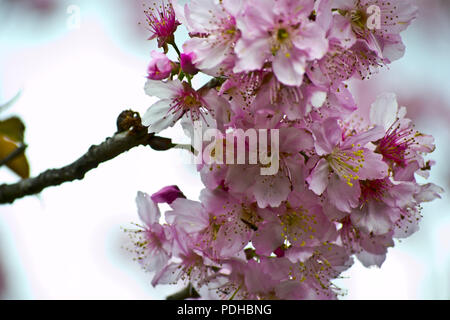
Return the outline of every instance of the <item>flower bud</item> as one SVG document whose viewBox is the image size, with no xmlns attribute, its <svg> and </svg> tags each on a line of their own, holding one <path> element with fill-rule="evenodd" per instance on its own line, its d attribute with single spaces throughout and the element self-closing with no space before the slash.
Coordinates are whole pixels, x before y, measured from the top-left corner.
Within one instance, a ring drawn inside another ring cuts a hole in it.
<svg viewBox="0 0 450 320">
<path fill-rule="evenodd" d="M 157 203 L 166 203 L 170 204 L 178 198 L 185 198 L 184 194 L 181 191 L 176 185 L 171 185 L 173 186 L 168 186 L 163 188 L 159 191 L 153 194 L 151 197 L 152 200 Z"/>
<path fill-rule="evenodd" d="M 165 54 L 156 51 L 152 51 L 151 55 L 153 59 L 150 63 L 147 70 L 148 74 L 147 78 L 154 80 L 162 80 L 169 77 L 171 73 L 172 69 L 172 63 Z"/>
<path fill-rule="evenodd" d="M 198 70 L 195 66 L 192 61 L 194 58 L 194 53 L 190 52 L 191 53 L 182 53 L 180 56 L 180 63 L 182 70 L 185 74 L 189 74 L 193 75 L 197 73 L 199 71 Z"/>
</svg>

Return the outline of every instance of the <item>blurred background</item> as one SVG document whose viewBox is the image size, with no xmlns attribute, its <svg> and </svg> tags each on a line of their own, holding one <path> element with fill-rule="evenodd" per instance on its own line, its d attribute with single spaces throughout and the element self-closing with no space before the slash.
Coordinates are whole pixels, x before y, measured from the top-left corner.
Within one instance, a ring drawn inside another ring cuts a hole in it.
<svg viewBox="0 0 450 320">
<path fill-rule="evenodd" d="M 155 101 L 142 91 L 151 50 L 156 49 L 156 43 L 149 40 L 145 25 L 137 25 L 143 18 L 143 0 L 0 0 L 0 106 L 21 92 L 15 104 L 0 115 L 0 119 L 16 115 L 26 124 L 25 141 L 29 146 L 27 151 L 32 177 L 49 168 L 56 168 L 69 164 L 85 153 L 90 145 L 100 143 L 115 132 L 116 118 L 121 111 L 129 108 L 142 113 Z M 140 146 L 88 173 L 85 179 L 45 190 L 39 195 L 17 200 L 14 205 L 0 205 L 0 299 L 163 299 L 178 289 L 171 286 L 152 288 L 150 281 L 153 276 L 142 271 L 126 250 L 127 236 L 122 229 L 132 227 L 131 222 L 139 222 L 134 200 L 138 190 L 152 193 L 167 185 L 177 184 L 190 199 L 198 199 L 202 185 L 199 177 L 180 149 L 158 153 Z M 431 158 L 437 161 L 429 180 L 450 191 L 449 143 L 450 129 L 450 0 L 417 0 L 421 15 L 403 35 L 407 49 L 405 57 L 367 81 L 351 85 L 361 107 L 368 107 L 382 91 L 396 92 L 401 105 L 407 106 L 408 113 L 421 131 L 435 136 L 437 147 Z M 424 205 L 420 231 L 390 248 L 383 267 L 366 269 L 358 262 L 336 282 L 348 294 L 342 299 L 450 299 L 450 202 L 447 193 L 442 199 Z M 15 183 L 19 178 L 5 167 L 0 167 L 0 183 Z M 181 129 L 176 127 L 163 133 L 178 143 L 184 139 Z M 186 35 L 180 30 L 177 41 L 180 46 Z"/>
</svg>

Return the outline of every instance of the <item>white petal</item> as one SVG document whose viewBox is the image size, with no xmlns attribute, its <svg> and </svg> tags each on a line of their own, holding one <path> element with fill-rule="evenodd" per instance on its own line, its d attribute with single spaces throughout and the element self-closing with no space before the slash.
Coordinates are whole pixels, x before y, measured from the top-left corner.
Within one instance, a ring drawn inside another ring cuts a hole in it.
<svg viewBox="0 0 450 320">
<path fill-rule="evenodd" d="M 174 284 L 178 281 L 181 276 L 183 272 L 183 270 L 178 263 L 173 262 L 161 269 L 160 272 L 156 273 L 152 280 L 152 286 L 154 287 L 159 284 Z"/>
<path fill-rule="evenodd" d="M 392 35 L 393 38 L 389 39 L 391 41 L 387 41 L 384 43 L 383 52 L 383 56 L 389 60 L 391 62 L 395 61 L 403 57 L 405 53 L 406 48 L 402 41 L 400 36 L 398 35 Z"/>
<path fill-rule="evenodd" d="M 155 223 L 159 222 L 160 215 L 160 211 L 156 203 L 153 202 L 151 198 L 148 194 L 142 192 L 138 192 L 136 199 L 138 209 L 138 213 L 140 218 L 145 224 L 149 226 Z"/>
<path fill-rule="evenodd" d="M 386 130 L 395 122 L 397 117 L 398 105 L 395 93 L 385 93 L 378 96 L 375 102 L 371 105 L 370 114 L 370 119 L 373 124 L 380 125 Z"/>
<path fill-rule="evenodd" d="M 354 225 L 368 233 L 372 233 L 372 232 L 376 235 L 380 235 L 385 234 L 390 231 L 393 225 L 389 217 L 389 215 L 395 210 L 399 210 L 389 207 L 383 203 L 379 203 L 376 201 L 369 201 L 368 204 L 361 209 L 353 211 L 351 215 L 351 220 Z"/>
<path fill-rule="evenodd" d="M 386 254 L 377 255 L 375 254 L 370 253 L 366 251 L 363 251 L 356 254 L 356 255 L 359 261 L 367 268 L 373 266 L 382 267 L 380 266 L 384 263 L 386 256 Z"/>
<path fill-rule="evenodd" d="M 221 42 L 220 38 L 212 35 L 207 38 L 193 38 L 188 40 L 183 46 L 184 52 L 195 52 L 195 57 L 194 62 L 199 69 L 211 69 L 216 67 L 223 62 L 226 58 L 230 50 L 229 44 L 225 42 Z"/>
<path fill-rule="evenodd" d="M 245 0 L 223 0 L 223 3 L 222 1 L 223 6 L 227 11 L 230 14 L 235 17 L 240 13 L 245 3 Z"/>
<path fill-rule="evenodd" d="M 284 84 L 288 86 L 301 86 L 303 79 L 303 75 L 305 72 L 305 63 L 304 57 L 295 57 L 292 53 L 287 53 L 279 52 L 274 59 L 273 64 L 273 69 L 276 76 L 279 81 Z"/>
<path fill-rule="evenodd" d="M 164 81 L 154 80 L 148 79 L 145 84 L 144 89 L 146 94 L 150 96 L 155 96 L 161 99 L 169 99 L 177 95 L 181 91 L 183 91 L 183 87 L 180 81 L 176 80 L 163 82 Z"/>
<path fill-rule="evenodd" d="M 220 22 L 227 18 L 227 14 L 218 3 L 220 1 L 204 0 L 191 0 L 188 6 L 190 10 L 185 10 L 185 15 L 190 25 L 194 30 L 190 31 L 195 31 L 203 33 L 207 33 L 220 27 Z"/>
<path fill-rule="evenodd" d="M 325 102 L 327 97 L 327 93 L 323 91 L 317 91 L 313 93 L 311 97 L 311 104 L 316 108 L 320 108 Z"/>
<path fill-rule="evenodd" d="M 179 3 L 179 0 L 172 0 L 172 6 L 174 10 L 177 20 L 183 25 L 187 27 L 189 30 L 189 24 L 187 18 L 186 20 L 185 7 Z"/>
<path fill-rule="evenodd" d="M 175 124 L 179 117 L 178 113 L 169 113 L 170 105 L 170 100 L 165 99 L 157 102 L 150 107 L 145 113 L 142 118 L 142 124 L 149 127 L 149 133 L 158 133 L 163 130 Z"/>
</svg>

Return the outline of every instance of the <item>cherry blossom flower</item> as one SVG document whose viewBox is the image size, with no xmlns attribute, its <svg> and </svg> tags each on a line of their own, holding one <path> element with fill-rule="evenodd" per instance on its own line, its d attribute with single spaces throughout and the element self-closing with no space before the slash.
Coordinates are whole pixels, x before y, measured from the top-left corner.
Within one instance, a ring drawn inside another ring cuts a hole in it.
<svg viewBox="0 0 450 320">
<path fill-rule="evenodd" d="M 161 225 L 159 222 L 161 215 L 160 211 L 156 203 L 151 199 L 149 195 L 141 192 L 139 192 L 136 199 L 137 206 L 140 219 L 144 222 L 144 226 L 139 228 L 138 230 L 126 230 L 128 233 L 135 247 L 132 251 L 136 255 L 136 259 L 142 266 L 145 270 L 150 271 L 158 272 L 163 269 L 169 260 L 172 254 L 172 243 L 173 241 L 171 229 L 167 226 Z"/>
<path fill-rule="evenodd" d="M 370 179 L 380 179 L 386 177 L 388 173 L 388 167 L 382 160 L 382 156 L 367 148 L 366 146 L 369 142 L 378 140 L 382 136 L 383 132 L 382 127 L 376 127 L 370 130 L 343 139 L 342 135 L 343 131 L 335 118 L 330 118 L 325 120 L 322 124 L 315 123 L 312 128 L 315 139 L 315 146 L 317 154 L 322 157 L 318 160 L 306 181 L 309 183 L 309 188 L 320 196 L 327 189 L 327 195 L 339 210 L 348 212 L 357 205 L 360 194 L 359 181 Z"/>
<path fill-rule="evenodd" d="M 273 71 L 280 82 L 289 86 L 298 86 L 302 83 L 307 61 L 322 58 L 328 50 L 328 43 L 325 37 L 325 32 L 318 23 L 312 21 L 308 18 L 314 8 L 314 1 L 302 0 L 297 3 L 287 0 L 273 1 L 267 0 L 261 1 L 251 0 L 246 2 L 245 8 L 236 18 L 238 27 L 241 31 L 241 37 L 236 44 L 235 50 L 238 58 L 236 65 L 233 70 L 235 72 L 260 70 L 267 61 L 271 62 Z"/>
<path fill-rule="evenodd" d="M 163 0 L 160 4 L 150 7 L 144 11 L 151 35 L 148 40 L 157 39 L 159 47 L 166 48 L 168 44 L 172 43 L 174 40 L 174 34 L 177 28 L 180 24 L 176 18 L 174 9 L 171 2 L 165 3 L 165 1 Z"/>
<path fill-rule="evenodd" d="M 385 135 L 377 143 L 377 150 L 382 154 L 384 158 L 390 165 L 397 177 L 403 180 L 408 179 L 413 179 L 413 173 L 426 165 L 422 154 L 433 152 L 435 148 L 434 144 L 434 140 L 432 136 L 423 134 L 416 130 L 411 120 L 405 118 L 406 112 L 406 108 L 403 107 L 399 108 L 397 103 L 395 94 L 383 94 L 378 97 L 376 102 L 372 104 L 370 116 L 373 123 L 383 126 L 386 131 Z"/>
<path fill-rule="evenodd" d="M 233 47 L 239 35 L 236 25 L 235 15 L 239 10 L 242 0 L 225 0 L 221 1 L 215 0 L 192 0 L 183 7 L 179 4 L 175 5 L 177 17 L 186 27 L 192 38 L 187 41 L 183 46 L 185 52 L 191 52 L 195 55 L 192 61 L 198 68 L 206 70 L 212 70 L 218 67 L 229 57 L 233 55 Z"/>
<path fill-rule="evenodd" d="M 406 29 L 417 14 L 417 7 L 412 4 L 411 1 L 390 1 L 368 0 L 335 0 L 333 6 L 341 16 L 345 18 L 345 23 L 340 27 L 345 28 L 350 27 L 352 31 L 349 36 L 354 38 L 363 40 L 367 45 L 369 49 L 373 51 L 381 58 L 385 58 L 390 62 L 398 59 L 403 56 L 405 48 L 399 33 Z M 375 10 L 371 13 L 370 6 L 380 11 L 380 25 L 370 25 L 370 16 L 375 14 Z"/>
<path fill-rule="evenodd" d="M 209 107 L 206 100 L 186 82 L 182 82 L 178 80 L 170 80 L 163 82 L 151 80 L 147 80 L 145 86 L 145 90 L 148 95 L 157 97 L 161 99 L 150 107 L 144 115 L 142 120 L 144 125 L 149 127 L 149 132 L 153 132 L 157 133 L 175 124 L 181 117 L 185 116 L 189 117 L 192 121 L 200 120 L 200 118 L 206 119 L 205 117 L 208 113 Z"/>
</svg>

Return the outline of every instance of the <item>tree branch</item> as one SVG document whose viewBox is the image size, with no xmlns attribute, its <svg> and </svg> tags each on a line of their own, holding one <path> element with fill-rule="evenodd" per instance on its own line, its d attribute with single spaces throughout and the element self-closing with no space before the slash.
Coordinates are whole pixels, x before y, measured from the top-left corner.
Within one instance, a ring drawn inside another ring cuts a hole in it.
<svg viewBox="0 0 450 320">
<path fill-rule="evenodd" d="M 118 132 L 113 136 L 107 139 L 101 144 L 91 146 L 87 152 L 80 158 L 71 164 L 61 168 L 48 170 L 33 178 L 26 179 L 14 184 L 4 184 L 0 185 L 0 204 L 11 203 L 17 199 L 29 195 L 37 194 L 47 187 L 60 185 L 65 182 L 83 179 L 87 172 L 97 167 L 102 163 L 112 159 L 125 152 L 137 146 L 149 146 L 154 149 L 160 151 L 167 150 L 175 146 L 170 139 L 156 136 L 153 134 L 149 134 L 147 128 L 142 125 L 139 114 L 128 109 L 120 114 L 117 121 Z"/>
<path fill-rule="evenodd" d="M 83 179 L 87 172 L 97 167 L 102 163 L 112 159 L 125 152 L 139 145 L 148 146 L 157 151 L 162 151 L 170 149 L 176 146 L 170 139 L 156 136 L 148 133 L 147 127 L 143 127 L 139 114 L 131 110 L 126 110 L 121 113 L 117 120 L 117 125 L 118 131 L 113 137 L 107 138 L 104 142 L 99 145 L 91 146 L 87 152 L 80 158 L 71 164 L 62 168 L 47 170 L 36 177 L 26 179 L 14 184 L 4 184 L 0 185 L 0 204 L 12 203 L 17 199 L 30 195 L 36 194 L 48 187 L 52 186 L 56 186 L 66 182 Z M 213 78 L 198 90 L 200 92 L 218 87 L 225 81 L 225 78 Z M 192 148 L 190 152 L 195 152 Z"/>
</svg>

